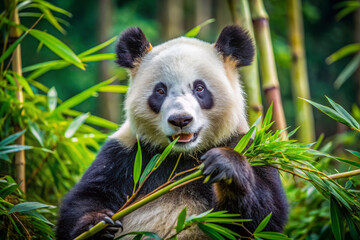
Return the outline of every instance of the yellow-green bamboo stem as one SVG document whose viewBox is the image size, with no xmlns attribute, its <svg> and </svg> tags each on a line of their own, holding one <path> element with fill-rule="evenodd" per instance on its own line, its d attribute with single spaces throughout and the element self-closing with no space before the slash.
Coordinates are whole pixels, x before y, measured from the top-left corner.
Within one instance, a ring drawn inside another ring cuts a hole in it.
<svg viewBox="0 0 360 240">
<path fill-rule="evenodd" d="M 282 129 L 286 128 L 286 124 L 284 112 L 282 104 L 278 79 L 274 57 L 272 46 L 272 43 L 270 35 L 270 30 L 268 20 L 268 16 L 264 7 L 262 0 L 252 0 L 248 3 L 250 3 L 251 14 L 253 21 L 255 37 L 259 53 L 259 59 L 262 81 L 262 85 L 266 100 L 267 106 L 273 103 L 273 120 L 275 121 L 274 126 L 275 129 Z M 281 135 L 284 137 L 288 134 L 284 130 Z"/>
<path fill-rule="evenodd" d="M 24 192 L 26 191 L 25 176 L 25 152 L 26 151 L 22 150 L 15 153 L 15 157 L 16 173 L 17 183 L 20 184 L 20 189 Z M 13 53 L 12 64 L 11 62 L 13 72 L 17 73 L 20 76 L 22 76 L 22 65 L 21 52 L 21 48 L 20 43 L 16 48 Z M 20 20 L 16 6 L 18 1 L 16 0 L 7 0 L 7 10 L 12 12 L 12 21 L 16 23 L 16 24 L 20 24 Z M 17 89 L 15 93 L 17 99 L 20 103 L 20 107 L 21 109 L 24 101 L 22 87 L 16 76 L 14 75 L 15 80 Z M 11 26 L 9 30 L 9 34 L 10 38 L 14 39 L 18 38 L 21 34 L 21 30 L 15 26 Z M 15 143 L 19 145 L 25 145 L 25 138 L 22 134 L 16 141 Z M 17 132 L 22 130 L 19 126 L 15 128 Z"/>
<path fill-rule="evenodd" d="M 262 105 L 260 85 L 258 71 L 257 54 L 255 54 L 253 62 L 250 66 L 242 67 L 240 71 L 241 78 L 244 84 L 245 90 L 247 96 L 248 106 L 248 121 L 251 126 L 262 114 L 263 107 Z M 228 0 L 228 2 L 233 22 L 236 24 L 241 26 L 247 30 L 254 39 L 254 33 L 248 0 Z M 259 122 L 258 127 L 261 127 L 261 122 Z"/>
<path fill-rule="evenodd" d="M 152 194 L 147 197 L 140 200 L 140 201 L 136 202 L 128 207 L 127 207 L 113 215 L 112 218 L 114 221 L 119 219 L 125 216 L 139 208 L 152 201 L 156 199 L 175 188 L 177 186 L 187 182 L 193 179 L 198 178 L 202 176 L 202 170 L 199 170 L 173 183 L 166 186 L 160 190 Z M 80 240 L 85 239 L 91 236 L 92 236 L 103 229 L 109 225 L 104 222 L 100 222 L 92 228 L 86 232 L 85 232 L 74 239 L 75 240 Z"/>
<path fill-rule="evenodd" d="M 304 48 L 304 37 L 301 0 L 288 0 L 289 39 L 292 55 L 292 71 L 291 71 L 293 95 L 296 108 L 295 109 L 296 122 L 297 126 L 301 126 L 297 134 L 298 141 L 307 142 L 314 142 L 314 123 L 312 109 L 310 105 L 298 98 L 310 99 L 309 87 L 307 74 L 306 59 Z"/>
<path fill-rule="evenodd" d="M 335 179 L 348 178 L 354 176 L 360 175 L 360 169 L 355 170 L 341 173 L 333 174 L 334 175 L 329 175 L 328 178 Z"/>
</svg>

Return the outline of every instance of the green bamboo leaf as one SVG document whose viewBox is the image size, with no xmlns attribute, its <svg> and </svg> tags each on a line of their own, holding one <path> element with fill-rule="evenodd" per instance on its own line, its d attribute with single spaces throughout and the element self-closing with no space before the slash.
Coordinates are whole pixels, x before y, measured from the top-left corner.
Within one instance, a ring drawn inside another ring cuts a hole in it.
<svg viewBox="0 0 360 240">
<path fill-rule="evenodd" d="M 140 143 L 138 138 L 137 140 L 137 144 L 138 146 L 137 151 L 134 162 L 133 176 L 134 184 L 134 191 L 136 186 L 139 180 L 142 168 L 142 153 Z"/>
<path fill-rule="evenodd" d="M 355 150 L 350 150 L 346 149 L 346 150 L 359 158 L 360 158 L 360 152 L 354 151 Z M 1 144 L 1 143 L 0 142 L 0 144 Z M 360 163 L 359 162 L 359 164 L 360 164 Z"/>
<path fill-rule="evenodd" d="M 203 27 L 213 22 L 215 22 L 215 19 L 209 19 L 205 21 L 199 25 L 195 27 L 183 35 L 186 37 L 193 38 L 197 36 L 201 29 Z"/>
<path fill-rule="evenodd" d="M 103 86 L 105 86 L 113 82 L 116 78 L 117 77 L 112 77 L 111 79 L 104 81 L 98 84 L 87 89 L 71 98 L 65 101 L 60 105 L 58 107 L 54 109 L 53 114 L 60 113 L 65 110 L 73 107 L 81 103 L 85 100 L 90 97 Z"/>
<path fill-rule="evenodd" d="M 36 139 L 43 148 L 44 146 L 44 138 L 43 134 L 39 128 L 39 126 L 35 123 L 31 121 L 29 123 L 29 127 L 30 131 L 32 134 Z"/>
<path fill-rule="evenodd" d="M 359 129 L 360 127 L 359 123 L 346 111 L 343 107 L 336 103 L 331 99 L 326 96 L 325 96 L 329 102 L 338 113 L 342 115 L 342 117 L 348 121 L 350 124 L 351 122 L 352 127 L 355 128 Z"/>
<path fill-rule="evenodd" d="M 27 79 L 26 79 L 22 76 L 14 72 L 13 73 L 14 77 L 17 79 L 21 87 L 22 86 L 24 88 L 25 92 L 29 94 L 32 98 L 33 97 L 35 96 L 29 84 L 28 83 Z"/>
<path fill-rule="evenodd" d="M 37 2 L 51 10 L 62 14 L 67 16 L 68 17 L 72 17 L 72 14 L 69 12 L 48 2 L 47 1 L 39 0 L 34 0 L 32 1 Z"/>
<path fill-rule="evenodd" d="M 5 199 L 5 197 L 14 192 L 19 186 L 18 184 L 13 183 L 11 184 L 7 185 L 9 186 L 4 187 L 1 189 L 0 190 L 0 197 L 4 199 Z"/>
<path fill-rule="evenodd" d="M 116 35 L 115 37 L 113 37 L 105 42 L 94 47 L 83 52 L 78 55 L 79 58 L 82 58 L 89 55 L 94 53 L 106 47 L 116 41 L 117 37 Z"/>
<path fill-rule="evenodd" d="M 235 147 L 234 150 L 235 151 L 241 154 L 245 148 L 248 144 L 250 139 L 254 132 L 256 128 L 254 125 L 253 127 L 251 127 L 249 131 L 242 137 Z"/>
<path fill-rule="evenodd" d="M 192 215 L 187 218 L 185 222 L 186 225 L 191 224 L 189 223 L 195 222 L 199 219 L 200 219 L 204 217 L 213 211 L 213 209 L 211 209 L 209 210 L 204 212 L 196 215 Z"/>
<path fill-rule="evenodd" d="M 36 70 L 30 74 L 27 78 L 33 80 L 41 76 L 47 72 L 51 70 L 57 70 L 62 69 L 66 67 L 71 65 L 71 63 L 59 59 L 57 63 L 55 60 L 53 64 L 49 64 L 47 67 L 43 67 Z"/>
<path fill-rule="evenodd" d="M 71 138 L 75 133 L 81 126 L 89 116 L 90 114 L 91 113 L 86 113 L 84 114 L 79 116 L 74 119 L 69 125 L 65 132 L 64 136 L 67 138 Z"/>
<path fill-rule="evenodd" d="M 26 129 L 25 129 L 21 131 L 13 134 L 9 136 L 1 141 L 0 142 L 0 147 L 2 147 L 8 144 L 13 142 L 22 135 L 26 132 Z"/>
<path fill-rule="evenodd" d="M 348 228 L 349 226 L 349 231 L 351 236 L 353 239 L 354 240 L 360 239 L 360 236 L 355 223 L 354 219 L 348 211 L 343 211 L 343 214 L 345 218 Z"/>
<path fill-rule="evenodd" d="M 38 6 L 36 7 L 41 10 L 44 13 L 45 17 L 49 23 L 53 26 L 59 31 L 63 34 L 66 34 L 66 32 L 56 19 L 52 13 L 49 9 L 45 7 L 40 4 L 33 4 Z"/>
<path fill-rule="evenodd" d="M 351 7 L 347 7 L 343 9 L 338 13 L 336 15 L 336 20 L 339 21 L 346 16 L 352 12 L 357 10 L 359 8 L 356 6 L 349 6 Z"/>
<path fill-rule="evenodd" d="M 343 47 L 328 57 L 326 59 L 327 64 L 330 64 L 338 60 L 351 54 L 358 53 L 356 52 L 360 51 L 360 43 L 353 43 L 355 44 L 350 44 Z"/>
<path fill-rule="evenodd" d="M 28 66 L 23 68 L 23 71 L 24 73 L 40 69 L 51 67 L 57 66 L 58 64 L 65 63 L 69 65 L 66 61 L 62 60 L 52 60 L 54 61 L 49 61 L 43 62 Z"/>
<path fill-rule="evenodd" d="M 114 60 L 116 59 L 116 55 L 112 53 L 104 53 L 102 54 L 96 54 L 88 56 L 87 56 L 80 58 L 82 62 L 92 62 L 99 61 L 110 60 Z"/>
<path fill-rule="evenodd" d="M 28 150 L 33 148 L 32 146 L 22 145 L 17 145 L 13 144 L 15 145 L 10 145 L 2 147 L 0 147 L 0 155 L 16 152 L 24 150 Z"/>
<path fill-rule="evenodd" d="M 175 228 L 176 229 L 176 233 L 179 233 L 184 227 L 185 222 L 187 213 L 187 209 L 185 206 L 185 209 L 184 207 L 178 216 L 177 224 Z"/>
<path fill-rule="evenodd" d="M 35 12 L 20 12 L 19 15 L 21 17 L 34 17 L 39 18 L 42 14 L 43 13 Z M 70 24 L 69 22 L 61 18 L 57 17 L 54 18 L 60 23 L 66 26 L 69 26 Z"/>
<path fill-rule="evenodd" d="M 64 59 L 64 60 L 73 64 L 83 70 L 86 70 L 81 62 L 81 61 L 72 50 L 58 39 L 51 35 L 42 31 L 31 29 L 29 33 L 40 41 L 52 51 L 60 57 Z"/>
<path fill-rule="evenodd" d="M 271 218 L 272 214 L 272 212 L 268 215 L 267 215 L 257 227 L 254 232 L 254 234 L 260 233 L 267 225 Z"/>
<path fill-rule="evenodd" d="M 156 170 L 161 164 L 165 159 L 171 151 L 174 146 L 175 145 L 177 141 L 180 137 L 177 137 L 173 142 L 168 145 L 160 156 L 154 168 Z"/>
<path fill-rule="evenodd" d="M 220 240 L 225 240 L 225 238 L 220 235 L 217 231 L 210 227 L 202 223 L 199 223 L 198 226 L 203 232 L 213 239 Z"/>
<path fill-rule="evenodd" d="M 155 154 L 157 155 L 153 156 L 145 168 L 140 178 L 139 183 L 139 184 L 143 184 L 142 183 L 150 172 L 154 169 L 156 162 L 157 164 L 158 159 L 160 156 L 160 154 Z"/>
<path fill-rule="evenodd" d="M 240 237 L 240 235 L 234 232 L 229 229 L 219 225 L 211 223 L 205 223 L 205 225 L 215 230 L 227 238 L 232 240 L 236 240 L 237 238 L 235 237 Z"/>
<path fill-rule="evenodd" d="M 53 224 L 46 219 L 43 215 L 34 210 L 29 210 L 31 211 L 27 211 L 23 212 L 23 214 L 35 217 L 41 221 L 49 225 L 54 226 L 54 224 Z"/>
<path fill-rule="evenodd" d="M 333 196 L 331 196 L 330 203 L 331 222 L 331 226 L 333 234 L 336 240 L 341 240 L 345 239 L 344 222 L 344 218 L 341 212 L 342 212 L 341 207 Z"/>
<path fill-rule="evenodd" d="M 339 89 L 343 84 L 358 68 L 360 64 L 360 55 L 358 52 L 352 59 L 344 68 L 336 79 L 334 83 L 334 87 L 337 89 Z"/>
<path fill-rule="evenodd" d="M 289 133 L 288 133 L 287 137 L 288 139 L 295 134 L 300 127 L 301 126 L 298 127 Z"/>
<path fill-rule="evenodd" d="M 124 85 L 107 85 L 109 86 L 104 86 L 99 89 L 98 91 L 101 92 L 109 92 L 122 93 L 126 93 L 128 89 L 128 86 Z"/>
<path fill-rule="evenodd" d="M 51 87 L 47 93 L 48 105 L 48 107 L 51 113 L 56 107 L 57 105 L 57 92 L 55 88 L 56 87 Z"/>
<path fill-rule="evenodd" d="M 144 236 L 144 235 L 153 238 L 151 239 L 160 240 L 164 240 L 161 237 L 156 234 L 152 232 L 131 232 L 120 236 L 116 238 L 116 240 L 121 239 L 127 236 L 132 235 L 139 235 Z"/>
<path fill-rule="evenodd" d="M 277 232 L 273 232 L 265 231 L 267 232 L 262 232 L 254 234 L 254 236 L 258 238 L 262 238 L 270 240 L 289 240 L 293 238 L 289 238 L 285 235 L 281 233 Z"/>
<path fill-rule="evenodd" d="M 101 127 L 112 129 L 116 129 L 120 126 L 119 125 L 115 123 L 97 116 L 91 115 L 86 119 L 85 123 L 92 124 Z M 63 111 L 64 114 L 72 116 L 79 116 L 85 113 L 79 112 L 71 109 L 67 109 Z"/>
<path fill-rule="evenodd" d="M 312 105 L 317 108 L 322 112 L 335 120 L 344 124 L 348 126 L 351 124 L 338 113 L 334 110 L 330 108 L 307 99 L 301 98 L 301 99 L 306 101 L 310 103 Z"/>
<path fill-rule="evenodd" d="M 24 39 L 28 32 L 26 32 L 23 34 L 11 45 L 9 47 L 1 56 L 0 59 L 0 63 L 4 61 L 6 59 L 13 53 L 16 48 L 22 41 Z"/>
<path fill-rule="evenodd" d="M 261 128 L 263 128 L 268 125 L 270 124 L 272 118 L 273 108 L 273 104 L 272 102 L 268 109 L 263 121 Z"/>
<path fill-rule="evenodd" d="M 44 204 L 37 202 L 25 202 L 16 205 L 9 210 L 8 214 L 14 213 L 16 212 L 20 212 L 18 213 L 24 212 L 41 208 L 49 207 L 49 205 Z"/>
</svg>

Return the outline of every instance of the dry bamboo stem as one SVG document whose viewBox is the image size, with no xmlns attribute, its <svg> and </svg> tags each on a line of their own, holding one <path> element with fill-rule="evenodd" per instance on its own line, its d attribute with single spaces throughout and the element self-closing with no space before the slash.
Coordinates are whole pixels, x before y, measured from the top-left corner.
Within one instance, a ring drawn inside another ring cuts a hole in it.
<svg viewBox="0 0 360 240">
<path fill-rule="evenodd" d="M 282 103 L 278 79 L 274 57 L 272 46 L 272 43 L 270 35 L 270 30 L 268 20 L 268 16 L 264 7 L 262 0 L 253 0 L 249 2 L 254 26 L 255 37 L 259 53 L 260 69 L 262 80 L 262 85 L 268 107 L 273 102 L 273 120 L 275 121 L 274 126 L 275 129 L 286 129 L 286 123 Z M 284 137 L 287 135 L 287 131 L 283 131 L 280 136 Z"/>
<path fill-rule="evenodd" d="M 307 142 L 314 142 L 314 123 L 311 105 L 307 104 L 307 102 L 300 100 L 299 97 L 309 99 L 310 97 L 307 73 L 306 58 L 304 48 L 304 38 L 303 23 L 301 5 L 301 0 L 288 0 L 289 39 L 292 55 L 292 69 L 291 73 L 292 79 L 292 85 L 294 101 L 296 106 L 296 122 L 297 126 L 301 126 L 297 134 L 298 141 Z"/>
<path fill-rule="evenodd" d="M 248 119 L 250 126 L 259 118 L 262 113 L 263 108 L 262 104 L 259 78 L 258 71 L 257 55 L 255 54 L 253 62 L 250 66 L 242 67 L 240 71 L 241 78 L 244 84 L 248 102 Z M 233 22 L 238 25 L 242 26 L 243 28 L 247 29 L 251 36 L 254 38 L 254 32 L 253 28 L 248 0 L 228 0 L 228 2 Z M 261 122 L 259 122 L 258 127 L 261 127 Z"/>
<path fill-rule="evenodd" d="M 15 153 L 15 161 L 17 177 L 17 181 L 20 185 L 20 189 L 24 192 L 26 191 L 25 178 L 25 152 L 26 151 L 22 150 Z M 21 52 L 21 48 L 20 43 L 16 48 L 13 53 L 12 66 L 12 70 L 20 76 L 22 76 L 22 65 Z M 16 23 L 16 24 L 20 24 L 20 20 L 16 6 L 18 1 L 16 0 L 7 0 L 7 9 L 13 11 L 12 16 L 12 21 Z M 20 108 L 22 108 L 24 100 L 23 96 L 22 87 L 15 75 L 14 77 L 17 88 L 15 95 L 16 95 L 16 99 L 20 102 Z M 11 26 L 9 33 L 10 38 L 16 39 L 21 35 L 21 31 L 18 27 Z M 25 138 L 22 134 L 16 141 L 15 143 L 19 145 L 25 145 Z M 18 125 L 15 131 L 20 131 L 22 130 Z"/>
</svg>

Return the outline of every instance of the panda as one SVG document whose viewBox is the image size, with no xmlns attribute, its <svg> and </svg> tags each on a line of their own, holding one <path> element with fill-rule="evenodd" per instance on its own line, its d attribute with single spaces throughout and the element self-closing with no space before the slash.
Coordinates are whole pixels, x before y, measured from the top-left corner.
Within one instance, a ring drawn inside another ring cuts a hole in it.
<svg viewBox="0 0 360 240">
<path fill-rule="evenodd" d="M 178 37 L 153 48 L 140 28 L 129 28 L 121 34 L 116 46 L 117 64 L 129 70 L 130 82 L 125 104 L 126 120 L 118 130 L 110 137 L 80 181 L 63 199 L 57 226 L 57 239 L 72 239 L 101 221 L 105 221 L 111 225 L 94 237 L 98 239 L 113 239 L 117 231 L 124 233 L 139 231 L 147 231 L 154 232 L 164 238 L 172 236 L 178 215 L 185 206 L 188 216 L 201 213 L 210 209 L 226 211 L 239 214 L 244 218 L 253 220 L 244 224 L 245 228 L 237 226 L 233 229 L 243 236 L 248 236 L 268 214 L 272 212 L 272 217 L 265 230 L 270 231 L 282 232 L 287 219 L 288 207 L 277 169 L 267 166 L 250 166 L 246 158 L 232 149 L 249 129 L 246 117 L 246 102 L 242 88 L 238 80 L 238 67 L 250 65 L 255 51 L 252 39 L 246 31 L 236 25 L 224 27 L 215 44 L 210 44 L 194 38 Z M 175 138 L 179 138 L 172 152 L 156 171 L 152 173 L 141 189 L 139 196 L 144 196 L 167 181 L 181 153 L 176 173 L 204 164 L 203 174 L 210 177 L 210 184 L 197 180 L 172 191 L 133 212 L 115 223 L 110 218 L 126 201 L 133 191 L 133 167 L 137 149 L 137 138 L 140 143 L 143 161 L 143 169 L 154 155 L 163 151 Z M 208 239 L 196 226 L 180 233 L 179 239 Z"/>
</svg>

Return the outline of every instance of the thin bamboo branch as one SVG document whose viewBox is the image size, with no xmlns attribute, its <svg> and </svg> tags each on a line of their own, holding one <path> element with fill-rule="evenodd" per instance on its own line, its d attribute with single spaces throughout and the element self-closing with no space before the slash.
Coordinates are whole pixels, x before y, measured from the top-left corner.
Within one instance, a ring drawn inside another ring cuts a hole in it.
<svg viewBox="0 0 360 240">
<path fill-rule="evenodd" d="M 250 126 L 259 118 L 262 113 L 263 108 L 262 103 L 259 77 L 258 70 L 257 54 L 255 54 L 253 62 L 250 66 L 242 67 L 240 70 L 241 79 L 244 84 L 245 90 L 247 96 L 248 104 L 248 119 Z M 230 10 L 233 22 L 236 24 L 241 26 L 246 29 L 254 39 L 254 32 L 253 27 L 248 0 L 228 0 L 228 3 Z M 259 128 L 261 125 L 261 120 L 258 124 Z"/>
<path fill-rule="evenodd" d="M 307 99 L 310 99 L 310 94 L 307 74 L 306 59 L 304 48 L 304 36 L 302 12 L 301 0 L 288 0 L 288 18 L 289 40 L 291 48 L 292 58 L 292 67 L 291 71 L 293 95 L 295 104 L 296 122 L 297 126 L 301 126 L 297 134 L 298 140 L 304 142 L 313 142 L 315 138 L 314 135 L 314 123 L 312 110 L 311 106 L 304 101 L 298 99 L 299 97 Z"/>
<path fill-rule="evenodd" d="M 158 191 L 145 198 L 143 198 L 126 208 L 118 212 L 111 217 L 114 221 L 119 219 L 123 217 L 141 207 L 149 202 L 154 200 L 158 198 L 168 192 L 172 190 L 177 186 L 185 182 L 187 182 L 193 179 L 197 179 L 198 177 L 202 176 L 202 170 L 199 170 L 175 182 L 170 184 Z M 85 239 L 91 236 L 92 236 L 103 229 L 109 225 L 104 222 L 97 223 L 94 227 L 78 236 L 73 240 L 80 240 Z"/>
<path fill-rule="evenodd" d="M 276 129 L 286 129 L 286 123 L 282 103 L 278 79 L 274 57 L 271 38 L 270 34 L 270 30 L 268 20 L 268 15 L 264 7 L 262 0 L 253 0 L 248 3 L 250 3 L 251 15 L 253 20 L 255 37 L 258 48 L 259 53 L 260 71 L 262 79 L 262 85 L 268 107 L 273 102 L 273 118 L 275 122 L 273 127 Z M 286 136 L 288 132 L 284 131 L 280 134 L 284 139 Z"/>
<path fill-rule="evenodd" d="M 15 153 L 15 161 L 17 177 L 17 183 L 20 184 L 20 189 L 24 192 L 26 192 L 25 175 L 25 152 L 26 151 L 22 150 Z M 16 48 L 13 53 L 12 66 L 12 70 L 20 76 L 22 76 L 22 70 L 21 47 L 20 43 Z M 16 24 L 20 24 L 20 21 L 17 8 L 16 8 L 18 0 L 7 0 L 7 10 L 13 11 L 12 17 L 12 21 L 16 23 Z M 20 110 L 23 106 L 24 99 L 23 96 L 22 87 L 16 76 L 14 75 L 15 80 L 17 89 L 15 93 L 17 99 L 20 103 Z M 11 26 L 9 32 L 9 36 L 15 39 L 21 36 L 21 29 L 15 26 Z M 25 145 L 25 137 L 23 133 L 15 142 L 16 144 L 21 145 Z M 20 126 L 17 126 L 16 129 L 17 132 L 22 130 Z"/>
<path fill-rule="evenodd" d="M 327 176 L 332 179 L 337 179 L 346 178 L 354 176 L 360 175 L 360 169 L 355 170 L 341 173 L 334 174 L 332 175 Z"/>
</svg>

